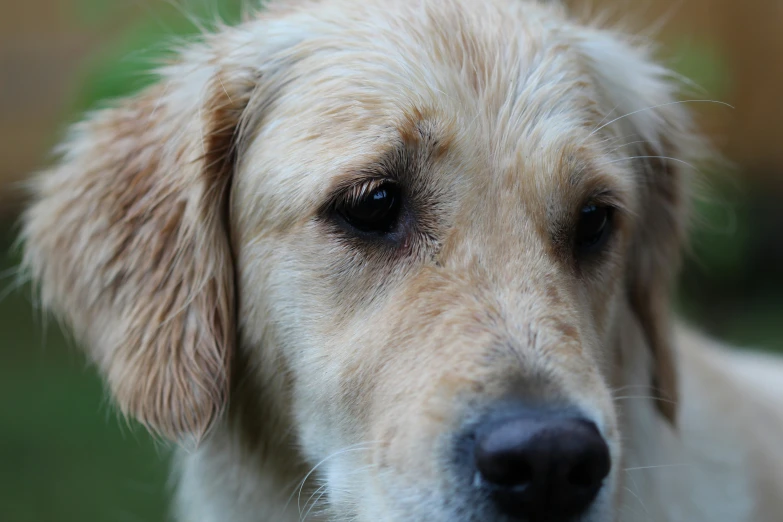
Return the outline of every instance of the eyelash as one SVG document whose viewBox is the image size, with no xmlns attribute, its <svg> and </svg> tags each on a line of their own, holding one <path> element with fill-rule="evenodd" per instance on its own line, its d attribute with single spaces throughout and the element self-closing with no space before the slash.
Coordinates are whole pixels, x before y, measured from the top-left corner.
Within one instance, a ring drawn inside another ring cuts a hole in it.
<svg viewBox="0 0 783 522">
<path fill-rule="evenodd" d="M 368 195 L 386 183 L 394 183 L 390 180 L 379 178 L 372 178 L 352 185 L 346 190 L 338 195 L 335 201 L 335 204 L 352 204 L 361 200 L 364 196 Z"/>
</svg>

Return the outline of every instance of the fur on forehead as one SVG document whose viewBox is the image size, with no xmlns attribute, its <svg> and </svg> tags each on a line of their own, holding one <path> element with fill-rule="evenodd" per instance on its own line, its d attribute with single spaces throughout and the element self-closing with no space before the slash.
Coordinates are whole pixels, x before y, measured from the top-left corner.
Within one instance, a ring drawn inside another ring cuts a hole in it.
<svg viewBox="0 0 783 522">
<path fill-rule="evenodd" d="M 608 134 L 619 140 L 623 132 L 614 132 L 616 125 L 590 135 L 611 108 L 605 108 L 593 71 L 584 65 L 583 28 L 572 24 L 558 6 L 518 2 L 455 0 L 448 2 L 396 2 L 382 8 L 360 2 L 345 15 L 344 2 L 308 5 L 288 17 L 285 24 L 303 24 L 308 37 L 286 52 L 297 57 L 287 75 L 297 80 L 287 84 L 272 103 L 265 94 L 252 98 L 245 113 L 256 125 L 247 127 L 247 148 L 240 158 L 240 193 L 253 198 L 274 192 L 286 207 L 269 209 L 276 217 L 275 225 L 290 224 L 315 211 L 334 177 L 373 162 L 381 149 L 401 139 L 401 129 L 414 114 L 434 121 L 433 128 L 440 129 L 450 142 L 459 142 L 469 155 L 484 157 L 488 167 L 502 168 L 503 157 L 515 160 L 540 150 L 563 151 L 564 161 L 579 155 L 597 160 L 596 153 L 607 152 L 618 143 L 606 139 Z M 239 222 L 260 218 L 251 205 L 235 204 Z M 459 40 L 439 27 L 462 27 Z M 292 157 L 302 158 L 296 165 L 281 160 Z M 595 169 L 578 168 L 587 175 Z"/>
</svg>

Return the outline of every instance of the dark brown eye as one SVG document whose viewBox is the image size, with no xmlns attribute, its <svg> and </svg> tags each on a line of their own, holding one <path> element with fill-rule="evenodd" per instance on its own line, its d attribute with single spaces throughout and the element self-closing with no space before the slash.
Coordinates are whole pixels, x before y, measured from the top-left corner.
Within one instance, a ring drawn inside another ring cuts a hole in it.
<svg viewBox="0 0 783 522">
<path fill-rule="evenodd" d="M 612 226 L 613 208 L 607 206 L 596 204 L 588 204 L 581 209 L 575 236 L 575 247 L 578 255 L 587 255 L 596 252 L 602 248 L 610 235 Z"/>
<path fill-rule="evenodd" d="M 385 234 L 391 232 L 396 228 L 399 219 L 401 202 L 400 191 L 394 183 L 385 183 L 337 206 L 337 213 L 350 225 L 363 232 Z"/>
</svg>

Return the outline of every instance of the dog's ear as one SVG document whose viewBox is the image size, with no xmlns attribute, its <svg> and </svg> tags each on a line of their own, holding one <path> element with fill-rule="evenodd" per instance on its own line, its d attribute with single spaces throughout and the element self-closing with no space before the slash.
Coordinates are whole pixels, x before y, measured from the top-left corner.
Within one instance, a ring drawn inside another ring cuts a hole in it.
<svg viewBox="0 0 783 522">
<path fill-rule="evenodd" d="M 670 71 L 656 63 L 650 56 L 650 48 L 624 41 L 622 36 L 597 31 L 580 40 L 579 44 L 597 88 L 601 115 L 606 118 L 600 124 L 606 133 L 629 145 L 622 150 L 635 163 L 639 190 L 639 210 L 633 235 L 627 274 L 629 301 L 642 327 L 653 356 L 654 366 L 651 384 L 659 411 L 672 423 L 676 421 L 678 395 L 676 368 L 672 345 L 672 327 L 669 314 L 672 283 L 680 265 L 680 256 L 687 234 L 691 180 L 695 173 L 692 163 L 706 156 L 706 144 L 695 130 L 686 104 L 677 101 L 678 83 Z"/>
<path fill-rule="evenodd" d="M 174 440 L 200 439 L 225 407 L 229 386 L 229 371 L 236 333 L 234 271 L 228 231 L 228 199 L 244 108 L 258 88 L 263 49 L 252 42 L 233 42 L 230 35 L 219 36 L 192 46 L 161 72 L 161 81 L 136 96 L 94 114 L 76 126 L 60 150 L 61 160 L 33 182 L 33 202 L 23 218 L 24 262 L 40 292 L 43 307 L 53 310 L 76 334 L 102 372 L 122 412 L 136 418 L 154 432 Z M 255 33 L 234 33 L 243 37 Z"/>
</svg>

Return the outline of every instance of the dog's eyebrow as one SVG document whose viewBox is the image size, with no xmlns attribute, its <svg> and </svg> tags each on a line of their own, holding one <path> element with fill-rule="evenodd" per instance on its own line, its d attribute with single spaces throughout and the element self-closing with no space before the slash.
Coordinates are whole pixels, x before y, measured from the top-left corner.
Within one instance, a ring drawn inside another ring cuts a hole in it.
<svg viewBox="0 0 783 522">
<path fill-rule="evenodd" d="M 359 183 L 384 179 L 412 186 L 418 185 L 421 181 L 421 174 L 427 164 L 441 157 L 447 150 L 451 142 L 449 135 L 443 133 L 435 121 L 428 119 L 406 118 L 396 129 L 397 137 L 392 137 L 389 143 L 381 148 L 376 155 L 363 163 L 347 170 L 334 178 L 327 191 L 332 199 Z"/>
<path fill-rule="evenodd" d="M 411 150 L 403 141 L 397 141 L 383 147 L 374 157 L 370 157 L 362 163 L 347 169 L 333 179 L 329 189 L 330 193 L 339 192 L 358 183 L 370 180 L 384 179 L 397 182 L 405 182 L 414 163 L 415 150 Z"/>
<path fill-rule="evenodd" d="M 419 151 L 437 159 L 446 153 L 450 146 L 453 138 L 452 133 L 439 122 L 432 118 L 426 116 L 420 111 L 414 111 L 414 115 L 409 115 L 397 128 L 403 143 L 412 148 L 418 149 Z"/>
<path fill-rule="evenodd" d="M 359 185 L 384 181 L 389 181 L 406 185 L 412 182 L 416 177 L 412 169 L 418 169 L 415 157 L 416 151 L 398 139 L 386 145 L 373 156 L 369 156 L 362 162 L 350 167 L 333 177 L 324 191 L 325 197 L 320 206 L 319 213 L 326 211 L 340 201 L 344 200 L 351 191 Z"/>
</svg>

